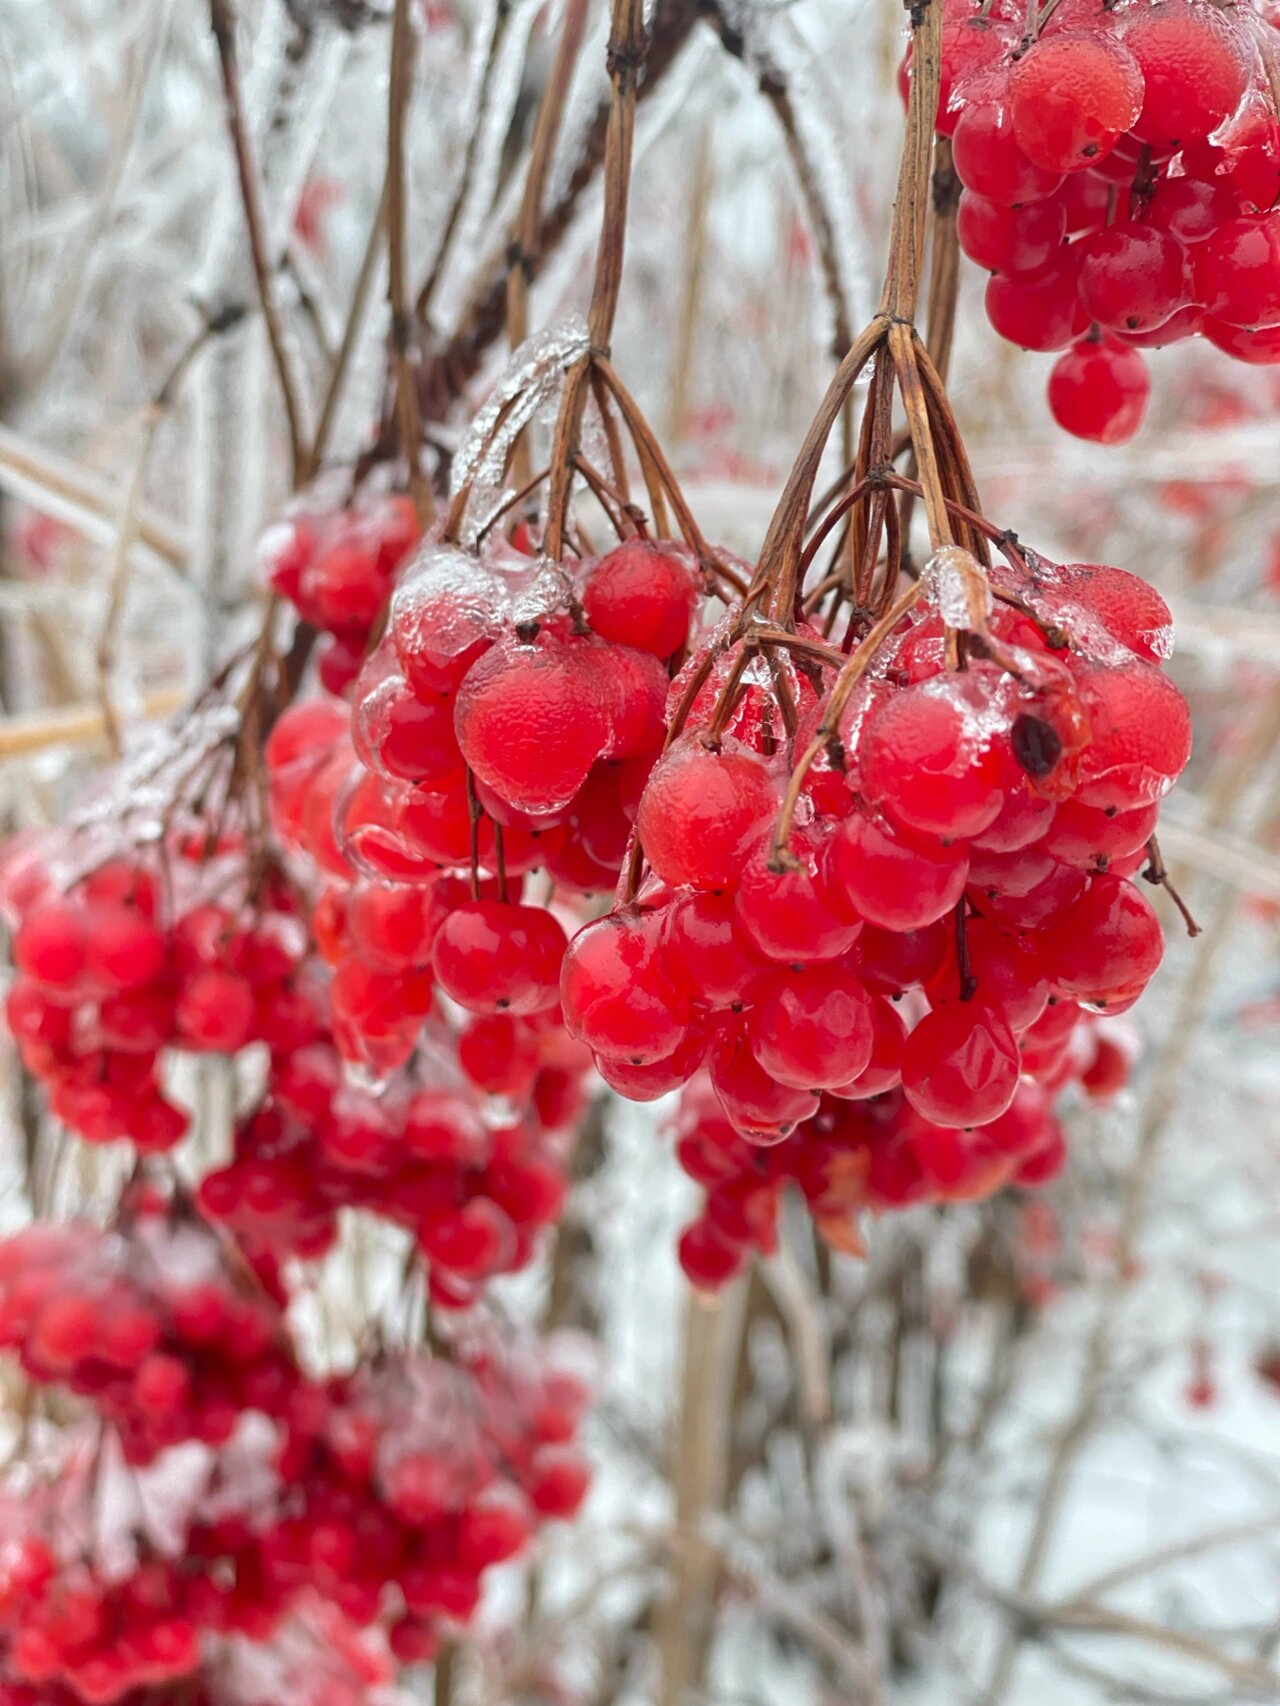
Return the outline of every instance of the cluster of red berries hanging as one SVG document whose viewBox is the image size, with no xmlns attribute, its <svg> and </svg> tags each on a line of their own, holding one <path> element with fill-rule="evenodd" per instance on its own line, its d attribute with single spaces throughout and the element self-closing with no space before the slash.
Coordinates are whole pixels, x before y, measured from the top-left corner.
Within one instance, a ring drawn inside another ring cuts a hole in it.
<svg viewBox="0 0 1280 1706">
<path fill-rule="evenodd" d="M 946 0 L 938 131 L 951 138 L 956 171 L 964 187 L 958 210 L 958 238 L 967 255 L 992 274 L 986 293 L 987 316 L 1000 335 L 1030 350 L 1064 351 L 1049 377 L 1049 405 L 1060 426 L 1084 438 L 1113 444 L 1133 437 L 1146 411 L 1150 382 L 1142 351 L 1199 335 L 1238 361 L 1280 363 L 1280 69 L 1280 34 L 1266 4 L 1217 5 L 1211 0 L 1064 0 L 1039 7 L 1042 24 L 1029 33 L 1025 0 Z"/>
<path fill-rule="evenodd" d="M 351 686 L 368 651 L 370 636 L 382 615 L 399 567 L 422 533 L 414 507 L 408 496 L 364 488 L 351 503 L 342 503 L 327 483 L 307 491 L 263 537 L 259 547 L 260 566 L 270 588 L 294 606 L 300 617 L 326 637 L 317 662 L 321 682 L 332 693 L 341 694 Z"/>
<path fill-rule="evenodd" d="M 439 1021 L 427 1025 L 414 1061 L 374 1089 L 347 1081 L 340 1053 L 327 1037 L 275 1062 L 262 1099 L 236 1126 L 233 1159 L 206 1175 L 198 1191 L 207 1216 L 227 1227 L 255 1266 L 266 1268 L 288 1255 L 314 1259 L 333 1247 L 342 1209 L 360 1208 L 411 1233 L 428 1272 L 430 1303 L 441 1308 L 466 1308 L 490 1278 L 527 1267 L 539 1246 L 540 1234 L 557 1220 L 566 1197 L 573 1128 L 584 1101 L 581 1058 L 566 1066 L 551 1057 L 581 1054 L 554 1032 L 521 1034 L 529 1053 L 506 1053 L 508 1038 L 499 1039 L 505 1089 L 499 1099 L 477 1088 L 464 1068 L 479 1052 L 489 1074 L 494 1052 L 482 1029 L 457 1036 Z"/>
<path fill-rule="evenodd" d="M 650 873 L 633 895 L 575 937 L 561 984 L 567 1028 L 591 1047 L 603 1077 L 624 1095 L 644 1101 L 679 1087 L 705 1067 L 726 1130 L 760 1147 L 791 1140 L 812 1201 L 824 1196 L 823 1172 L 841 1173 L 841 1211 L 937 1196 L 981 1194 L 1011 1177 L 1044 1178 L 1061 1148 L 1045 1091 L 1057 1088 L 1071 1032 L 1085 1011 L 1121 1013 L 1139 996 L 1163 955 L 1161 924 L 1131 877 L 1146 860 L 1160 799 L 1188 761 L 1191 728 L 1185 703 L 1159 669 L 1169 649 L 1169 612 L 1147 584 L 1114 568 L 1051 565 L 1014 550 L 1015 565 L 991 573 L 998 601 L 974 613 L 972 599 L 990 596 L 973 560 L 951 547 L 934 557 L 910 608 L 853 678 L 801 624 L 781 662 L 733 611 L 674 682 L 672 740 L 642 795 L 636 830 Z M 780 674 L 794 711 L 789 732 L 777 688 Z M 866 1106 L 843 1113 L 830 1098 Z"/>
<path fill-rule="evenodd" d="M 7 1523 L 0 1555 L 0 1686 L 96 1706 L 161 1686 L 210 1683 L 210 1701 L 236 1701 L 216 1686 L 228 1642 L 289 1648 L 290 1621 L 321 1612 L 351 1634 L 373 1629 L 400 1663 L 429 1661 L 445 1627 L 465 1624 L 476 1610 L 484 1571 L 524 1550 L 540 1523 L 573 1515 L 588 1488 L 588 1465 L 574 1441 L 590 1393 L 582 1353 L 573 1340 L 519 1341 L 474 1316 L 450 1341 L 447 1355 L 386 1352 L 350 1376 L 315 1382 L 302 1372 L 280 1304 L 190 1206 L 146 1188 L 134 1188 L 114 1230 L 38 1224 L 0 1245 L 0 1337 L 36 1383 L 70 1388 L 111 1425 L 88 1450 L 74 1438 L 46 1486 L 25 1470 L 2 1490 Z M 312 1706 L 364 1702 L 363 1686 L 388 1680 L 385 1662 L 336 1692 L 319 1687 Z M 113 1513 L 127 1533 L 102 1534 Z M 288 1699 L 313 1702 L 302 1681 Z M 161 1532 L 151 1540 L 144 1531 L 159 1513 Z"/>
<path fill-rule="evenodd" d="M 1125 1087 L 1133 1056 L 1133 1040 L 1115 1021 L 1089 1013 L 1071 1000 L 1053 999 L 1017 1039 L 1022 1078 L 1009 1109 L 982 1127 L 957 1131 L 920 1115 L 898 1087 L 856 1099 L 825 1093 L 815 1113 L 785 1142 L 765 1146 L 745 1139 L 728 1119 L 707 1074 L 699 1073 L 682 1092 L 673 1124 L 678 1162 L 704 1195 L 700 1212 L 680 1236 L 679 1257 L 689 1279 L 703 1289 L 716 1289 L 740 1272 L 753 1251 L 775 1253 L 783 1191 L 790 1187 L 802 1197 L 820 1235 L 834 1248 L 860 1255 L 865 1247 L 858 1224 L 864 1212 L 886 1213 L 926 1201 L 944 1203 L 981 1198 L 1007 1186 L 1035 1188 L 1051 1182 L 1066 1161 L 1065 1139 L 1053 1106 L 1056 1095 L 1075 1082 L 1091 1100 L 1106 1101 Z M 946 955 L 944 934 L 930 931 L 939 967 Z"/>
<path fill-rule="evenodd" d="M 624 858 L 642 787 L 662 746 L 670 660 L 683 653 L 699 589 L 694 563 L 681 547 L 634 538 L 574 574 L 499 541 L 480 553 L 433 541 L 410 563 L 392 598 L 387 636 L 366 664 L 355 686 L 354 743 L 363 763 L 383 781 L 407 850 L 426 863 L 470 871 L 474 822 L 481 871 L 509 884 L 539 866 L 563 890 L 585 894 L 612 889 Z M 555 1007 L 561 942 L 548 931 L 547 920 L 514 907 L 502 914 L 481 901 L 474 912 L 455 913 L 435 957 L 436 974 L 445 990 L 468 1009 L 533 1013 Z M 519 960 L 528 988 L 490 989 L 472 981 L 488 975 L 508 982 Z M 348 812 L 348 834 L 360 829 Z"/>
<path fill-rule="evenodd" d="M 174 1054 L 234 1054 L 254 1043 L 288 1053 L 317 1034 L 316 1008 L 308 977 L 309 926 L 302 900 L 271 860 L 252 870 L 243 825 L 221 821 L 216 799 L 205 821 L 188 809 L 226 762 L 216 745 L 192 758 L 180 740 L 159 767 L 132 765 L 111 780 L 98 807 L 82 821 L 17 839 L 10 845 L 0 883 L 0 906 L 13 935 L 14 978 L 6 1003 L 6 1017 L 27 1069 L 46 1087 L 52 1112 L 91 1143 L 128 1139 L 141 1154 L 168 1150 L 187 1131 L 188 1117 L 165 1090 L 163 1061 Z M 189 797 L 164 795 L 176 772 Z"/>
</svg>

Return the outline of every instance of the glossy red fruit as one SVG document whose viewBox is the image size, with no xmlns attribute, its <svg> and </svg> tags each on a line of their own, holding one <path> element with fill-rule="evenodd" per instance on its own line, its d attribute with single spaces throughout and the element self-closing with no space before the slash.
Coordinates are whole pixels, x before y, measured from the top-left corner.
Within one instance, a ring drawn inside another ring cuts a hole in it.
<svg viewBox="0 0 1280 1706">
<path fill-rule="evenodd" d="M 567 939 L 558 921 L 542 908 L 479 900 L 457 908 L 443 922 L 436 935 L 431 958 L 436 977 L 448 995 L 472 1012 L 526 1015 L 547 1011 L 556 1004 Z"/>
<path fill-rule="evenodd" d="M 979 266 L 990 272 L 1019 274 L 1033 272 L 1049 262 L 1065 238 L 1067 213 L 1060 197 L 1020 207 L 1004 207 L 966 190 L 961 196 L 957 212 L 957 236 L 964 253 Z"/>
<path fill-rule="evenodd" d="M 1188 304 L 1192 292 L 1186 251 L 1177 238 L 1149 223 L 1118 221 L 1083 241 L 1080 256 L 1080 297 L 1090 317 L 1107 330 L 1144 333 L 1160 326 Z"/>
<path fill-rule="evenodd" d="M 784 1085 L 760 1065 L 744 1035 L 723 1033 L 710 1052 L 710 1077 L 718 1098 L 734 1128 L 750 1142 L 766 1146 L 782 1141 L 817 1110 L 818 1097 L 808 1089 Z"/>
<path fill-rule="evenodd" d="M 733 894 L 702 891 L 681 895 L 665 910 L 663 942 L 674 963 L 673 976 L 686 987 L 692 998 L 715 1007 L 727 1006 L 744 999 L 753 981 L 767 969 L 767 963 L 746 932 L 740 928 Z M 856 935 L 856 927 L 846 927 Z"/>
<path fill-rule="evenodd" d="M 963 110 L 953 134 L 953 154 L 955 169 L 966 188 L 990 201 L 1008 207 L 1045 200 L 1056 192 L 1062 180 L 1061 171 L 1048 171 L 1031 161 L 1017 144 L 1009 105 L 1001 99 L 973 103 Z"/>
<path fill-rule="evenodd" d="M 993 821 L 1001 808 L 1003 767 L 980 703 L 980 695 L 969 691 L 964 677 L 941 676 L 899 691 L 879 706 L 868 719 L 858 746 L 858 774 L 863 794 L 908 832 L 964 839 L 979 833 Z"/>
<path fill-rule="evenodd" d="M 661 921 L 654 914 L 613 914 L 585 927 L 572 941 L 564 958 L 560 989 L 567 1031 L 597 1053 L 640 1065 L 670 1057 L 685 1037 L 689 1004 L 666 976 L 661 954 Z"/>
<path fill-rule="evenodd" d="M 924 1118 L 943 1126 L 960 1127 L 983 1125 L 997 1118 L 1012 1102 L 1019 1076 L 1019 1054 L 1010 1027 L 998 1013 L 976 1001 L 947 1004 L 925 1015 L 908 1037 L 903 1052 L 902 1074 L 903 1090 L 910 1104 Z"/>
<path fill-rule="evenodd" d="M 666 883 L 712 889 L 733 886 L 747 848 L 778 807 L 777 792 L 769 766 L 757 753 L 726 741 L 718 751 L 708 750 L 695 735 L 677 741 L 655 767 L 642 797 L 637 820 L 638 835 L 651 866 Z"/>
<path fill-rule="evenodd" d="M 1056 605 L 1059 595 L 1063 600 L 1061 620 L 1073 632 L 1082 616 L 1086 626 L 1080 636 L 1089 651 L 1100 652 L 1096 637 L 1087 630 L 1094 623 L 1138 656 L 1160 664 L 1173 653 L 1173 621 L 1170 610 L 1158 591 L 1140 576 L 1105 564 L 1064 564 L 1055 570 L 1050 595 Z"/>
<path fill-rule="evenodd" d="M 880 1095 L 896 1087 L 901 1081 L 902 1056 L 907 1034 L 907 1027 L 898 1009 L 891 1001 L 876 997 L 872 1002 L 872 1046 L 868 1062 L 859 1075 L 847 1083 L 832 1088 L 831 1094 L 845 1100 L 861 1100 Z"/>
<path fill-rule="evenodd" d="M 1132 130 L 1141 141 L 1165 147 L 1185 146 L 1207 137 L 1237 106 L 1246 89 L 1249 65 L 1241 35 L 1229 16 L 1204 0 L 1160 0 L 1159 4 L 1137 6 L 1126 13 L 1121 37 L 1142 73 L 1144 92 L 1142 110 Z"/>
<path fill-rule="evenodd" d="M 1063 246 L 1049 263 L 1034 273 L 1022 275 L 996 275 L 988 281 L 985 296 L 986 313 L 993 327 L 1002 337 L 1027 349 L 1045 352 L 1061 350 L 1087 329 L 1088 316 L 1079 298 L 1079 257 L 1074 246 Z"/>
<path fill-rule="evenodd" d="M 1137 434 L 1145 417 L 1150 394 L 1150 376 L 1143 356 L 1113 339 L 1084 338 L 1059 357 L 1048 380 L 1048 400 L 1055 422 L 1076 437 L 1104 444 L 1125 443 Z"/>
<path fill-rule="evenodd" d="M 1039 40 L 1015 61 L 1010 76 L 1010 110 L 1014 134 L 1024 155 L 1046 172 L 1066 173 L 1083 170 L 1110 152 L 1143 110 L 1144 76 L 1132 54 L 1115 38 L 1093 31 L 1067 32 Z"/>
<path fill-rule="evenodd" d="M 1255 331 L 1280 325 L 1280 214 L 1272 213 L 1257 217 L 1241 217 L 1221 226 L 1194 251 L 1194 282 L 1196 297 L 1212 319 Z"/>
<path fill-rule="evenodd" d="M 874 1037 L 873 1000 L 843 966 L 812 966 L 800 971 L 776 971 L 757 987 L 748 1027 L 752 1049 L 762 1068 L 781 1083 L 804 1089 L 827 1088 L 850 1082 L 864 1071 L 870 1060 Z"/>
<path fill-rule="evenodd" d="M 1110 664 L 1082 663 L 1077 671 L 1080 694 L 1090 717 L 1091 740 L 1081 762 L 1080 801 L 1085 804 L 1124 811 L 1156 801 L 1167 792 L 1190 758 L 1192 738 L 1191 717 L 1183 696 L 1159 670 L 1139 658 L 1129 662 Z"/>
<path fill-rule="evenodd" d="M 746 861 L 737 890 L 735 916 L 741 936 L 757 953 L 772 961 L 811 962 L 835 960 L 847 952 L 856 938 L 861 925 L 837 914 L 828 902 L 815 868 L 816 856 L 795 837 L 792 851 L 798 867 L 775 871 L 770 868 L 771 843 L 767 842 Z"/>
<path fill-rule="evenodd" d="M 1044 965 L 1060 989 L 1093 1005 L 1111 1008 L 1128 1003 L 1148 982 L 1160 964 L 1164 948 L 1163 934 L 1157 915 L 1147 898 L 1128 880 L 1109 875 L 1093 877 L 1082 896 L 1043 932 L 1040 948 Z"/>
<path fill-rule="evenodd" d="M 689 557 L 680 547 L 636 538 L 623 543 L 597 561 L 588 573 L 582 596 L 584 612 L 593 631 L 602 638 L 667 659 L 685 646 L 696 602 L 696 583 Z"/>
<path fill-rule="evenodd" d="M 1255 365 L 1280 365 L 1280 325 L 1255 330 L 1229 325 L 1224 321 L 1206 316 L 1203 328 L 1206 339 L 1217 348 L 1239 360 Z"/>
<path fill-rule="evenodd" d="M 853 915 L 890 930 L 917 930 L 950 912 L 963 892 L 968 873 L 968 856 L 959 848 L 897 834 L 857 813 L 840 823 L 827 846 L 825 861 L 826 886 L 834 904 L 846 904 Z"/>
<path fill-rule="evenodd" d="M 611 720 L 586 643 L 545 630 L 527 641 L 513 634 L 503 638 L 474 663 L 459 688 L 453 717 L 461 750 L 474 773 L 510 805 L 533 814 L 555 811 L 570 801 L 611 741 Z"/>
</svg>

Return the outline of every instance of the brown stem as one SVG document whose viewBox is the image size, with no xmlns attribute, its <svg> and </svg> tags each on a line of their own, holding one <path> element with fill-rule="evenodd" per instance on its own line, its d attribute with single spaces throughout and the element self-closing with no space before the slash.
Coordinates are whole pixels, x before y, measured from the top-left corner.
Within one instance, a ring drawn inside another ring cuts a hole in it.
<svg viewBox="0 0 1280 1706">
<path fill-rule="evenodd" d="M 475 544 L 477 549 L 498 521 L 532 493 L 549 475 L 551 468 L 547 467 L 537 474 L 530 477 L 526 483 L 498 505 L 476 534 Z"/>
<path fill-rule="evenodd" d="M 878 315 L 852 344 L 832 380 L 802 446 L 766 533 L 756 572 L 748 592 L 749 598 L 766 586 L 777 585 L 780 590 L 774 606 L 777 619 L 785 625 L 794 620 L 793 609 L 805 523 L 825 445 L 858 378 L 885 338 L 888 322 Z"/>
<path fill-rule="evenodd" d="M 469 766 L 466 772 L 466 789 L 470 826 L 470 875 L 471 897 L 474 902 L 480 899 L 479 857 L 480 824 L 483 816 L 483 809 L 478 799 L 474 775 Z"/>
<path fill-rule="evenodd" d="M 682 535 L 705 568 L 709 567 L 716 576 L 734 586 L 736 590 L 743 590 L 741 579 L 712 554 L 684 496 L 668 460 L 634 398 L 619 377 L 607 358 L 597 356 L 594 369 L 615 400 L 642 461 L 648 459 L 675 512 Z"/>
<path fill-rule="evenodd" d="M 902 321 L 895 321 L 889 332 L 889 345 L 910 430 L 932 547 L 936 550 L 951 542 L 951 530 L 946 507 L 946 497 L 929 418 L 927 400 L 917 361 L 918 336 L 912 326 Z"/>
<path fill-rule="evenodd" d="M 710 721 L 701 738 L 702 744 L 711 750 L 718 750 L 725 730 L 741 695 L 742 683 L 747 669 L 756 656 L 756 647 L 749 641 L 744 641 L 720 692 Z"/>
<path fill-rule="evenodd" d="M 548 556 L 558 560 L 563 552 L 565 526 L 574 473 L 572 462 L 579 445 L 582 421 L 593 360 L 608 358 L 621 285 L 633 147 L 637 83 L 646 48 L 643 20 L 643 0 L 613 0 L 607 58 L 611 87 L 611 99 L 604 160 L 604 207 L 588 319 L 590 349 L 567 373 L 553 441 L 551 485 L 544 548 Z"/>
<path fill-rule="evenodd" d="M 926 323 L 926 345 L 933 364 L 945 382 L 953 347 L 959 281 L 959 247 L 956 228 L 960 183 L 952 162 L 951 141 L 939 136 L 935 145 L 932 190 L 933 219 L 931 249 L 931 264 Z"/>
<path fill-rule="evenodd" d="M 472 182 L 482 126 L 478 119 L 470 125 L 462 167 L 428 274 L 418 293 L 414 307 L 415 316 L 423 326 L 430 327 L 431 306 Z M 479 86 L 476 93 L 475 110 L 477 114 L 483 113 L 488 103 L 492 78 L 510 16 L 510 3 L 503 3 L 496 8 L 485 62 L 481 70 Z"/>
<path fill-rule="evenodd" d="M 915 0 L 911 10 L 912 34 L 912 69 L 906 126 L 891 233 L 890 262 L 881 304 L 881 311 L 894 320 L 915 322 L 928 218 L 934 126 L 941 85 L 942 0 Z"/>
<path fill-rule="evenodd" d="M 607 516 L 620 541 L 635 536 L 639 529 L 635 517 L 644 515 L 638 509 L 633 513 L 625 503 L 620 502 L 617 490 L 579 451 L 573 458 L 574 470 L 584 479 Z"/>
<path fill-rule="evenodd" d="M 528 337 L 528 301 L 530 281 L 538 261 L 542 204 L 585 28 L 588 0 L 567 0 L 556 50 L 535 122 L 521 205 L 517 216 L 509 249 L 506 288 L 507 347 L 513 351 Z M 529 478 L 529 451 L 523 435 L 514 449 L 513 477 L 518 481 Z"/>
<path fill-rule="evenodd" d="M 228 130 L 234 154 L 254 277 L 285 410 L 290 443 L 292 473 L 295 487 L 303 474 L 306 460 L 297 390 L 288 359 L 282 327 L 274 297 L 255 167 L 244 114 L 235 32 L 235 21 L 232 0 L 210 0 L 210 22 L 218 53 Z"/>
<path fill-rule="evenodd" d="M 609 457 L 620 500 L 626 508 L 631 509 L 630 486 L 616 408 L 597 369 L 592 370 L 592 392 L 598 409 L 609 450 Z"/>
<path fill-rule="evenodd" d="M 956 905 L 954 916 L 955 944 L 960 998 L 962 1002 L 970 1002 L 978 992 L 978 980 L 972 971 L 968 945 L 967 920 L 967 901 L 963 895 Z"/>
<path fill-rule="evenodd" d="M 397 412 L 402 451 L 406 459 L 410 491 L 421 526 L 426 530 L 435 516 L 429 484 L 421 467 L 421 424 L 415 367 L 411 357 L 412 322 L 408 300 L 406 222 L 405 122 L 411 86 L 414 52 L 409 0 L 395 0 L 391 35 L 387 138 L 386 205 L 389 268 L 388 297 L 391 313 L 391 336 L 396 375 Z"/>
<path fill-rule="evenodd" d="M 387 201 L 387 183 L 385 179 L 377 210 L 367 238 L 348 313 L 322 405 L 314 440 L 307 459 L 307 478 L 312 477 L 323 461 L 353 356 L 358 343 L 386 227 Z"/>
<path fill-rule="evenodd" d="M 505 250 L 487 276 L 482 279 L 456 329 L 435 355 L 424 371 L 424 391 L 432 417 L 437 419 L 480 368 L 486 352 L 506 327 L 508 260 Z M 581 201 L 601 169 L 611 103 L 605 101 L 593 116 L 562 195 L 543 213 L 532 248 L 525 252 L 524 268 L 530 285 L 537 280 L 547 259 L 571 227 Z M 694 0 L 661 0 L 656 11 L 638 100 L 646 99 L 658 88 L 686 46 L 698 16 Z"/>
<path fill-rule="evenodd" d="M 847 661 L 828 698 L 822 721 L 812 741 L 794 768 L 776 825 L 772 851 L 772 862 L 781 869 L 790 857 L 788 849 L 792 822 L 805 779 L 811 767 L 839 727 L 840 718 L 855 688 L 881 645 L 918 600 L 923 590 L 920 582 L 914 582 L 869 631 L 853 656 Z"/>
<path fill-rule="evenodd" d="M 1194 938 L 1202 933 L 1201 928 L 1171 878 L 1162 856 L 1158 840 L 1153 834 L 1147 844 L 1149 863 L 1142 873 L 1145 880 L 1154 885 L 1163 887 L 1183 918 L 1188 936 Z"/>
</svg>

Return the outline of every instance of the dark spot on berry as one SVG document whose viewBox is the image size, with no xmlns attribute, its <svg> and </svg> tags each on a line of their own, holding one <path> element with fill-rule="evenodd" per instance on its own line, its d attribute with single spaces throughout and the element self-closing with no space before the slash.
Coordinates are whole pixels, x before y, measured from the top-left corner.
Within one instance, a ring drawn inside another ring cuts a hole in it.
<svg viewBox="0 0 1280 1706">
<path fill-rule="evenodd" d="M 1024 712 L 1015 719 L 1011 732 L 1011 745 L 1016 760 L 1028 775 L 1038 778 L 1048 775 L 1061 759 L 1063 748 L 1061 738 L 1051 724 Z"/>
</svg>

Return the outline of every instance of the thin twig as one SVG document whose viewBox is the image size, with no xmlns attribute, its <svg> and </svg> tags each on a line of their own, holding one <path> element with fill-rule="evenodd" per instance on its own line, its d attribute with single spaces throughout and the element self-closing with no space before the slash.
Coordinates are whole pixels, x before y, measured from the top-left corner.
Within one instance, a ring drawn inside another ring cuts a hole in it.
<svg viewBox="0 0 1280 1706">
<path fill-rule="evenodd" d="M 101 705 L 73 707 L 0 720 L 0 761 L 24 756 L 61 746 L 88 746 L 102 740 L 108 731 Z M 181 708 L 187 698 L 187 689 L 179 685 L 154 690 L 143 700 L 142 715 L 147 721 L 162 718 Z"/>
<path fill-rule="evenodd" d="M 401 450 L 406 460 L 410 492 L 422 527 L 426 529 L 435 517 L 430 487 L 421 464 L 421 424 L 415 364 L 411 358 L 412 319 L 408 298 L 407 273 L 405 128 L 415 55 L 409 0 L 395 0 L 392 24 L 387 116 L 386 214 L 389 270 L 388 297 L 391 313 L 391 341 L 396 374 L 396 394 Z"/>
<path fill-rule="evenodd" d="M 0 424 L 0 486 L 41 511 L 69 523 L 97 542 L 108 543 L 115 538 L 116 523 L 123 506 L 123 494 L 70 461 Z M 141 505 L 135 517 L 134 539 L 168 567 L 185 575 L 187 564 L 187 544 L 172 523 Z"/>
<path fill-rule="evenodd" d="M 578 448 L 590 375 L 596 359 L 608 359 L 622 278 L 634 135 L 637 84 L 646 49 L 643 0 L 613 0 L 607 58 L 612 91 L 604 160 L 604 205 L 588 319 L 590 347 L 566 374 L 551 456 L 552 469 L 544 544 L 547 555 L 557 560 L 562 555 L 569 500 L 574 477 L 573 460 Z"/>
<path fill-rule="evenodd" d="M 656 1634 L 661 1672 L 657 1706 L 682 1706 L 698 1688 L 707 1653 L 719 1559 L 713 1548 L 695 1543 L 707 1519 L 722 1501 L 728 1453 L 729 1401 L 738 1340 L 742 1325 L 745 1287 L 739 1282 L 711 1302 L 689 1291 L 685 1312 L 684 1361 L 674 1467 L 676 1532 L 694 1537 L 695 1544 L 676 1550 L 667 1600 L 660 1610 Z"/>
<path fill-rule="evenodd" d="M 294 484 L 303 476 L 306 460 L 298 394 L 289 363 L 283 331 L 275 299 L 255 169 L 243 107 L 232 0 L 209 0 L 211 26 L 218 51 L 228 130 L 235 158 L 246 230 L 257 291 L 287 419 Z"/>
<path fill-rule="evenodd" d="M 307 461 L 308 478 L 314 474 L 323 462 L 355 350 L 358 345 L 385 233 L 387 201 L 386 178 L 366 242 L 349 309 L 321 408 L 314 440 Z"/>
</svg>

